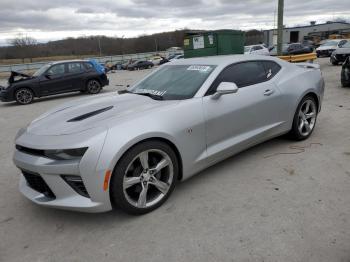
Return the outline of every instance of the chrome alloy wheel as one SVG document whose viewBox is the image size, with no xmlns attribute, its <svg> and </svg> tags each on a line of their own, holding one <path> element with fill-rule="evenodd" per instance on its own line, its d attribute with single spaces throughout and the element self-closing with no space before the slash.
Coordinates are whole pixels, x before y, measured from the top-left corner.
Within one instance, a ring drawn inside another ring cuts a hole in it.
<svg viewBox="0 0 350 262">
<path fill-rule="evenodd" d="M 20 90 L 16 92 L 16 101 L 17 101 L 21 104 L 26 104 L 31 103 L 33 99 L 33 95 L 31 91 L 27 89 L 20 89 Z"/>
<path fill-rule="evenodd" d="M 96 80 L 90 80 L 88 83 L 87 89 L 88 87 L 88 92 L 92 94 L 95 94 L 99 92 L 101 87 L 100 83 Z"/>
<path fill-rule="evenodd" d="M 133 159 L 128 166 L 124 175 L 123 182 L 123 189 L 124 195 L 129 204 L 138 208 L 148 208 L 160 202 L 167 194 L 173 181 L 174 175 L 174 167 L 170 157 L 164 151 L 157 149 L 152 149 L 141 152 Z"/>
<path fill-rule="evenodd" d="M 306 99 L 300 108 L 298 120 L 298 129 L 299 133 L 303 136 L 308 136 L 312 131 L 315 125 L 317 115 L 317 111 L 315 102 L 310 99 Z"/>
</svg>

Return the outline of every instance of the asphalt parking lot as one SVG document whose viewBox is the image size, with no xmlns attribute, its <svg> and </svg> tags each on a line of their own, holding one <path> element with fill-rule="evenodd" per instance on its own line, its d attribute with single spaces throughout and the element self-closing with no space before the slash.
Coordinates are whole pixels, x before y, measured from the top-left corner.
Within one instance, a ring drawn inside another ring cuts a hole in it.
<svg viewBox="0 0 350 262">
<path fill-rule="evenodd" d="M 37 207 L 18 193 L 18 172 L 11 160 L 14 148 L 13 141 L 16 131 L 50 108 L 83 95 L 77 94 L 42 99 L 28 106 L 18 106 L 14 104 L 0 104 L 0 261 L 172 261 L 285 261 L 350 262 L 350 88 L 340 88 L 340 66 L 332 66 L 326 58 L 319 60 L 326 83 L 326 88 L 322 111 L 313 135 L 306 141 L 296 143 L 285 138 L 278 138 L 257 146 L 212 167 L 183 183 L 179 184 L 170 198 L 161 208 L 147 215 L 135 217 L 116 211 L 100 214 L 86 214 Z M 149 72 L 149 70 L 130 72 L 125 71 L 109 74 L 111 84 L 103 92 L 111 92 L 124 88 Z"/>
</svg>

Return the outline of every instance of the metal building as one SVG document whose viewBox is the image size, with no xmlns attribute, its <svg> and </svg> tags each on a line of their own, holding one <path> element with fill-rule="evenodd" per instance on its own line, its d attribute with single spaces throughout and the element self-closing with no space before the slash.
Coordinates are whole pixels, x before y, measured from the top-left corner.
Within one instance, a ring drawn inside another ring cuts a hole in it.
<svg viewBox="0 0 350 262">
<path fill-rule="evenodd" d="M 284 28 L 283 35 L 283 43 L 289 43 L 302 42 L 303 40 L 307 40 L 311 38 L 316 37 L 320 40 L 327 39 L 331 35 L 337 34 L 338 35 L 343 35 L 350 34 L 350 23 L 342 22 L 329 22 L 321 24 L 316 24 L 315 22 L 311 22 L 310 25 L 287 28 Z M 269 30 L 264 30 L 264 43 L 271 46 L 277 43 L 277 29 L 273 29 Z"/>
</svg>

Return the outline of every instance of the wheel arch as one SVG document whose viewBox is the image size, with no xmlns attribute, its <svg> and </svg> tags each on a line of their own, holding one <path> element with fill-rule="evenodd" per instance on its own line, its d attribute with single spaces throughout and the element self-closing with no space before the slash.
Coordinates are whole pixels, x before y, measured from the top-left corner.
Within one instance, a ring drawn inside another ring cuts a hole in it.
<svg viewBox="0 0 350 262">
<path fill-rule="evenodd" d="M 85 87 L 87 87 L 88 82 L 92 80 L 97 80 L 95 81 L 99 82 L 100 86 L 101 85 L 101 81 L 98 77 L 94 76 L 90 76 L 92 77 L 88 77 L 85 82 Z"/>
<path fill-rule="evenodd" d="M 300 102 L 304 97 L 309 96 L 313 97 L 315 100 L 318 111 L 320 111 L 320 103 L 319 98 L 315 92 L 308 92 L 300 99 L 299 104 Z"/>
<path fill-rule="evenodd" d="M 15 87 L 13 91 L 13 97 L 15 97 L 15 92 L 16 94 L 17 90 L 22 89 L 27 89 L 31 91 L 34 95 L 34 97 L 39 97 L 38 95 L 32 87 L 28 86 L 17 86 L 19 87 Z"/>
<path fill-rule="evenodd" d="M 115 164 L 113 168 L 113 172 L 119 163 L 123 156 L 132 148 L 142 143 L 150 141 L 159 141 L 163 142 L 169 146 L 171 147 L 171 148 L 174 152 L 177 158 L 179 166 L 179 171 L 178 180 L 181 181 L 183 177 L 183 167 L 182 158 L 179 150 L 175 144 L 173 142 L 166 138 L 158 136 L 154 136 L 154 137 L 145 138 L 141 140 L 136 142 L 129 146 L 121 155 Z"/>
</svg>

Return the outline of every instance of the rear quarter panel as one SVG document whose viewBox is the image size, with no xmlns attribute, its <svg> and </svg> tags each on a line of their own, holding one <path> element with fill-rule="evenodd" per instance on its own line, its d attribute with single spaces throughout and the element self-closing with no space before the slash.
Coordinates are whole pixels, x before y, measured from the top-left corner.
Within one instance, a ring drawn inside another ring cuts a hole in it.
<svg viewBox="0 0 350 262">
<path fill-rule="evenodd" d="M 316 69 L 308 69 L 299 67 L 293 64 L 287 64 L 282 70 L 281 74 L 276 82 L 281 92 L 281 98 L 284 105 L 285 105 L 282 111 L 283 117 L 287 120 L 286 124 L 289 129 L 291 128 L 293 120 L 297 107 L 305 95 L 309 93 L 313 93 L 318 96 L 319 108 L 320 111 L 324 90 L 324 81 L 320 70 Z"/>
</svg>

